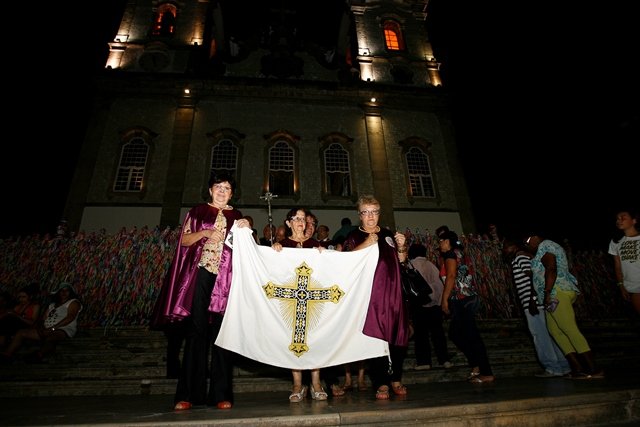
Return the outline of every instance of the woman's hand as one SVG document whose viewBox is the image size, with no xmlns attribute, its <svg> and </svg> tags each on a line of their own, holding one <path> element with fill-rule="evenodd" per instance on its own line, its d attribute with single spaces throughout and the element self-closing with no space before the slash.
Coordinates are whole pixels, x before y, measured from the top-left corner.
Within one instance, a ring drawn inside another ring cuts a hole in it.
<svg viewBox="0 0 640 427">
<path fill-rule="evenodd" d="M 280 252 L 282 249 L 283 248 L 281 244 L 277 242 L 276 242 L 271 246 L 276 252 Z"/>
<path fill-rule="evenodd" d="M 225 236 L 223 232 L 217 229 L 205 229 L 207 230 L 202 230 L 202 231 L 204 235 L 207 239 L 212 241 L 215 244 L 222 242 L 224 240 Z"/>
<path fill-rule="evenodd" d="M 366 240 L 367 244 L 367 246 L 375 245 L 377 243 L 378 239 L 378 237 L 376 233 L 370 233 L 367 238 Z"/>
<path fill-rule="evenodd" d="M 406 241 L 406 236 L 403 234 L 399 232 L 396 232 L 394 236 L 394 239 L 398 248 L 402 248 L 405 247 Z"/>
</svg>

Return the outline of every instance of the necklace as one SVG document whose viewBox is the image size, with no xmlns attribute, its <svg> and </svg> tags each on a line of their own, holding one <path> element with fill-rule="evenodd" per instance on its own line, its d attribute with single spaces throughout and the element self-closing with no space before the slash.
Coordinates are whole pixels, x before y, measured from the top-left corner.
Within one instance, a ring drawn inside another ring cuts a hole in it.
<svg viewBox="0 0 640 427">
<path fill-rule="evenodd" d="M 293 241 L 297 243 L 296 247 L 299 248 L 303 248 L 303 244 L 308 238 L 303 235 L 302 237 L 294 237 L 293 235 L 289 238 Z"/>
<path fill-rule="evenodd" d="M 380 227 L 378 226 L 375 227 L 375 231 L 371 232 L 367 231 L 360 226 L 359 225 L 359 230 L 361 230 L 363 232 L 371 234 L 378 233 L 380 231 Z"/>
</svg>

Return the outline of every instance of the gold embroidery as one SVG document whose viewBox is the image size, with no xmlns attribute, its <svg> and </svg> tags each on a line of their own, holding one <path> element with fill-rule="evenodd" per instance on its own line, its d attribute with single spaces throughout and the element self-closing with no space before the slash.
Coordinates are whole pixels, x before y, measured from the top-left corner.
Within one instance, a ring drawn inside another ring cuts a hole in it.
<svg viewBox="0 0 640 427">
<path fill-rule="evenodd" d="M 211 240 L 208 240 L 204 245 L 199 265 L 203 267 L 208 271 L 217 275 L 225 238 L 223 238 L 221 242 L 215 243 Z M 226 236 L 226 230 L 227 222 L 222 209 L 220 209 L 215 220 L 214 229 L 221 231 Z"/>
<path fill-rule="evenodd" d="M 304 261 L 296 270 L 296 281 L 295 286 L 279 286 L 271 282 L 263 286 L 265 294 L 269 299 L 277 298 L 285 302 L 288 313 L 287 317 L 291 317 L 293 329 L 292 334 L 292 341 L 288 348 L 298 357 L 309 350 L 306 342 L 310 321 L 318 316 L 321 308 L 317 303 L 330 302 L 337 304 L 344 294 L 337 284 L 327 288 L 321 288 L 313 287 L 314 281 L 311 277 L 312 270 Z"/>
</svg>

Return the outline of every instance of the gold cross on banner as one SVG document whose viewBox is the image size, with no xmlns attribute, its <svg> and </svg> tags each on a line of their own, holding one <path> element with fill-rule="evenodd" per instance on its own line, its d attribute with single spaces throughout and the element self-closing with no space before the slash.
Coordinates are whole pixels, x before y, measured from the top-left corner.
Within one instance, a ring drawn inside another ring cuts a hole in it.
<svg viewBox="0 0 640 427">
<path fill-rule="evenodd" d="M 312 281 L 311 276 L 313 271 L 304 261 L 300 266 L 295 269 L 296 273 L 296 281 L 295 286 L 280 286 L 270 282 L 263 286 L 266 296 L 270 299 L 274 298 L 282 300 L 290 305 L 295 303 L 295 319 L 293 327 L 292 343 L 288 347 L 298 358 L 309 349 L 306 342 L 308 326 L 308 317 L 310 313 L 313 313 L 315 304 L 321 302 L 332 302 L 336 305 L 344 294 L 338 285 L 334 285 L 329 288 L 316 288 L 311 286 Z"/>
</svg>

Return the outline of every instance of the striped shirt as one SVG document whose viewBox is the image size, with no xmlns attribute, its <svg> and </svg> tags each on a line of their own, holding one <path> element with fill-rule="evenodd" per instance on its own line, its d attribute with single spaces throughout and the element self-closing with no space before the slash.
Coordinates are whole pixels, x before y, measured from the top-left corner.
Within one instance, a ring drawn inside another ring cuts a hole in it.
<svg viewBox="0 0 640 427">
<path fill-rule="evenodd" d="M 517 295 L 523 308 L 526 309 L 529 307 L 529 301 L 531 300 L 533 288 L 531 275 L 532 275 L 531 261 L 529 257 L 522 253 L 518 253 L 511 262 L 513 278 Z M 540 300 L 537 305 L 541 308 L 543 305 Z"/>
</svg>

